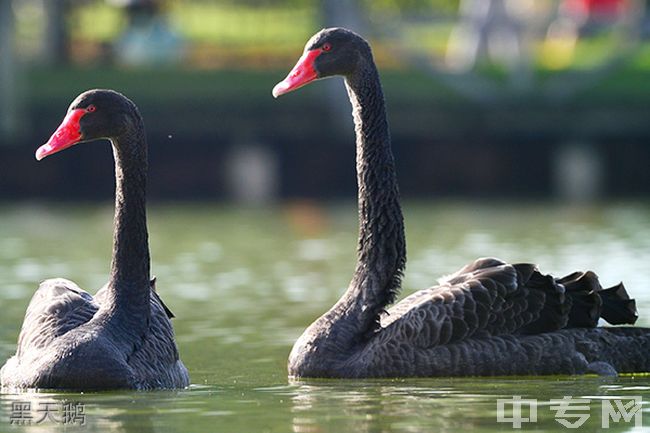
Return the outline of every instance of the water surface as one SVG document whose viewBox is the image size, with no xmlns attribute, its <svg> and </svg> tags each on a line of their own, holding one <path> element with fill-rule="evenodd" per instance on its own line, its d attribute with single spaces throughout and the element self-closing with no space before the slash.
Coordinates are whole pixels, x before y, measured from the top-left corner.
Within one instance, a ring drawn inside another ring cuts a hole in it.
<svg viewBox="0 0 650 433">
<path fill-rule="evenodd" d="M 364 380 L 316 380 L 289 382 L 286 377 L 286 358 L 292 344 L 308 324 L 337 300 L 349 281 L 355 263 L 356 210 L 353 204 L 320 206 L 309 202 L 256 209 L 200 205 L 152 205 L 149 213 L 153 269 L 158 278 L 157 290 L 177 317 L 174 322 L 180 352 L 191 373 L 192 387 L 176 392 L 123 392 L 68 394 L 44 392 L 0 395 L 0 431 L 49 431 L 318 432 L 375 431 L 398 432 L 480 430 L 484 431 L 512 430 L 512 423 L 497 423 L 497 399 L 519 397 L 538 400 L 538 422 L 523 424 L 523 430 L 552 431 L 566 429 L 557 422 L 549 400 L 570 396 L 588 399 L 589 418 L 581 428 L 600 429 L 602 401 L 610 398 L 640 396 L 650 403 L 650 378 L 642 375 L 613 378 L 581 377 Z M 433 205 L 405 204 L 409 257 L 403 293 L 426 287 L 477 257 L 490 255 L 514 262 L 535 261 L 544 272 L 563 274 L 579 269 L 596 269 L 604 286 L 624 280 L 629 292 L 637 299 L 640 315 L 639 325 L 650 326 L 650 291 L 646 288 L 650 265 L 650 205 L 634 204 L 572 208 L 557 205 L 469 204 L 450 203 Z M 57 276 L 69 278 L 93 293 L 106 282 L 111 246 L 112 205 L 66 206 L 24 204 L 0 207 L 0 359 L 12 355 L 25 309 L 40 280 Z M 33 418 L 29 428 L 9 425 L 19 403 L 29 404 Z M 63 408 L 79 403 L 83 405 L 85 426 L 62 422 Z M 633 423 L 611 423 L 614 432 L 634 429 Z M 49 408 L 60 410 L 39 422 Z M 650 412 L 643 417 L 650 427 Z M 504 415 L 513 416 L 510 406 Z"/>
</svg>

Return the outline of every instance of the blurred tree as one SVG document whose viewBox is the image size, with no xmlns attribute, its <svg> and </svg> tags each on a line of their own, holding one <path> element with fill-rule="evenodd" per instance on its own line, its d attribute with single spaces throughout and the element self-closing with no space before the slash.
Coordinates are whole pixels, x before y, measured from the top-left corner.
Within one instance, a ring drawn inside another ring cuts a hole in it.
<svg viewBox="0 0 650 433">
<path fill-rule="evenodd" d="M 326 27 L 338 26 L 348 28 L 361 34 L 365 34 L 363 15 L 359 1 L 355 0 L 325 0 L 321 2 L 321 18 L 322 24 Z"/>
<path fill-rule="evenodd" d="M 361 0 L 366 6 L 378 9 L 385 9 L 398 10 L 404 12 L 414 12 L 422 10 L 430 10 L 432 9 L 441 12 L 455 13 L 458 9 L 460 0 Z"/>
<path fill-rule="evenodd" d="M 43 42 L 43 57 L 44 61 L 50 64 L 64 64 L 68 62 L 69 58 L 68 34 L 66 24 L 66 16 L 70 6 L 68 0 L 44 0 L 43 5 L 46 17 L 46 25 Z"/>
<path fill-rule="evenodd" d="M 373 7 L 373 8 L 384 9 L 401 10 L 406 12 L 427 9 L 433 9 L 441 11 L 454 12 L 458 10 L 459 0 L 350 0 L 351 2 Z M 266 7 L 282 5 L 287 6 L 311 6 L 315 4 L 322 6 L 323 1 L 305 0 L 221 0 L 218 3 L 227 4 L 260 7 Z M 181 0 L 181 2 L 206 3 L 214 3 L 214 0 Z"/>
<path fill-rule="evenodd" d="M 15 71 L 16 65 L 16 59 L 14 45 L 14 16 L 12 6 L 12 2 L 8 0 L 1 0 L 0 3 L 0 135 L 5 136 L 11 136 L 16 132 L 17 126 L 16 85 L 15 87 L 16 75 Z"/>
</svg>

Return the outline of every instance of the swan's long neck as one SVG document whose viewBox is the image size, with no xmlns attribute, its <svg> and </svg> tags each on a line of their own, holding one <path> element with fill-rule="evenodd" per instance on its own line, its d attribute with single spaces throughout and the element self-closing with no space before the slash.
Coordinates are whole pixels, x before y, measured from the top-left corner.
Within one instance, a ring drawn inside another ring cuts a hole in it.
<svg viewBox="0 0 650 433">
<path fill-rule="evenodd" d="M 288 374 L 296 376 L 328 376 L 338 361 L 344 362 L 348 355 L 371 337 L 378 328 L 380 315 L 386 306 L 393 301 L 399 290 L 406 259 L 404 228 L 392 151 L 383 95 L 377 70 L 369 53 L 366 64 L 353 75 L 346 77 L 346 84 L 352 105 L 356 134 L 356 153 L 358 185 L 359 233 L 356 269 L 347 291 L 331 309 L 310 325 L 296 342 L 289 357 Z"/>
<path fill-rule="evenodd" d="M 136 121 L 128 131 L 121 136 L 113 139 L 113 148 L 115 163 L 116 188 L 113 247 L 109 287 L 117 308 L 135 313 L 149 313 L 150 283 L 150 259 L 146 218 L 147 148 L 144 133 L 144 129 L 140 115 L 136 114 Z"/>
<path fill-rule="evenodd" d="M 328 340 L 339 347 L 357 343 L 367 337 L 377 328 L 380 315 L 386 306 L 393 301 L 399 290 L 406 259 L 404 227 L 388 125 L 383 94 L 377 70 L 370 60 L 359 72 L 345 79 L 352 106 L 356 133 L 356 164 L 358 187 L 359 232 L 356 269 L 347 291 L 330 311 L 321 317 L 322 322 L 316 322 L 314 326 L 329 328 Z"/>
<path fill-rule="evenodd" d="M 385 109 L 385 103 L 377 69 L 372 61 L 368 61 L 358 72 L 345 80 L 353 109 L 356 137 L 356 164 L 358 188 L 359 232 L 356 269 L 348 290 L 341 300 L 347 307 L 351 307 L 359 321 L 360 330 L 366 331 L 378 321 L 379 315 L 388 304 L 392 303 L 399 291 L 406 258 L 404 227 L 389 130 Z"/>
</svg>

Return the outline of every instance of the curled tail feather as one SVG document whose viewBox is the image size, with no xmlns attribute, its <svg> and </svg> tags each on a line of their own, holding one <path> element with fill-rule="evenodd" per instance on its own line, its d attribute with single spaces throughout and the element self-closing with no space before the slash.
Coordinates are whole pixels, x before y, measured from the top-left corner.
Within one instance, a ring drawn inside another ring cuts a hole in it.
<svg viewBox="0 0 650 433">
<path fill-rule="evenodd" d="M 623 282 L 610 288 L 600 291 L 599 294 L 603 302 L 603 308 L 601 315 L 606 321 L 612 324 L 634 324 L 638 318 L 635 300 L 630 298 L 623 284 Z"/>
<path fill-rule="evenodd" d="M 589 271 L 585 272 L 575 272 L 556 281 L 563 285 L 571 302 L 571 307 L 567 327 L 596 327 L 600 316 L 611 324 L 634 324 L 638 317 L 634 300 L 630 298 L 622 283 L 616 286 L 607 289 L 603 289 L 595 273 Z"/>
</svg>

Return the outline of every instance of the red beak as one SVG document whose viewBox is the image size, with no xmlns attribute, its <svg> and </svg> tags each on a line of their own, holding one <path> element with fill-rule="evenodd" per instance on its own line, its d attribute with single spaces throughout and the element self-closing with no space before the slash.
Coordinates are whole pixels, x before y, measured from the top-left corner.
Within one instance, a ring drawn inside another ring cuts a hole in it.
<svg viewBox="0 0 650 433">
<path fill-rule="evenodd" d="M 321 54 L 321 50 L 311 50 L 303 54 L 287 77 L 273 88 L 272 94 L 276 98 L 291 91 L 295 90 L 317 79 L 318 75 L 314 67 L 314 60 Z"/>
<path fill-rule="evenodd" d="M 45 157 L 70 147 L 82 140 L 82 135 L 80 131 L 80 126 L 79 122 L 82 116 L 86 114 L 86 110 L 82 109 L 74 109 L 67 114 L 62 123 L 52 135 L 46 144 L 43 145 L 38 148 L 35 155 L 36 159 L 40 161 Z"/>
</svg>

